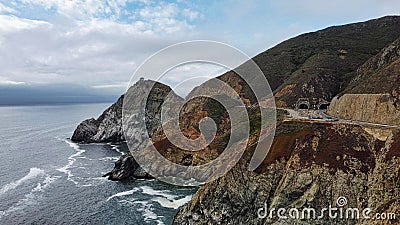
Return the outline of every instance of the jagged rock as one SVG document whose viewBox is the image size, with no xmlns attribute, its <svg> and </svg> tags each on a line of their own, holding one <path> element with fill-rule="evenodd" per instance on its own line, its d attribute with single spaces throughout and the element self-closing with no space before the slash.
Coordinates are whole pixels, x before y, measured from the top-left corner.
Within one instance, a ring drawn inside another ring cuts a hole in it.
<svg viewBox="0 0 400 225">
<path fill-rule="evenodd" d="M 90 119 L 86 120 L 80 124 L 78 126 L 74 132 L 71 140 L 76 142 L 95 143 L 106 143 L 111 142 L 115 143 L 119 142 L 124 141 L 124 138 L 122 130 L 122 107 L 123 103 L 124 95 L 122 95 L 117 102 L 104 111 L 101 116 L 97 119 Z"/>
<path fill-rule="evenodd" d="M 131 178 L 144 179 L 151 179 L 152 177 L 147 173 L 143 170 L 141 168 L 135 160 L 130 154 L 126 154 L 120 158 L 115 164 L 114 169 L 110 172 L 104 175 L 104 177 L 108 177 L 109 180 L 117 181 L 126 180 Z"/>
<path fill-rule="evenodd" d="M 140 80 L 130 88 L 126 94 L 121 96 L 116 103 L 104 111 L 98 119 L 92 119 L 86 120 L 79 125 L 75 131 L 71 139 L 72 141 L 90 143 L 109 143 L 107 142 L 117 143 L 125 141 L 122 124 L 123 120 L 122 115 L 124 99 L 128 98 L 130 110 L 129 116 L 136 117 L 131 120 L 135 122 L 126 127 L 127 135 L 129 135 L 129 143 L 130 150 L 139 150 L 146 140 L 146 133 L 151 138 L 160 127 L 161 104 L 163 104 L 165 98 L 169 95 L 171 104 L 183 100 L 178 96 L 172 92 L 171 88 L 163 84 L 149 80 Z M 113 170 L 105 175 L 111 180 L 122 180 L 132 178 L 151 178 L 136 162 L 132 155 L 127 153 L 116 162 Z M 174 106 L 166 104 L 165 106 L 171 107 L 171 110 L 175 110 Z M 152 88 L 148 96 L 143 93 L 149 92 L 151 86 Z M 136 121 L 142 121 L 145 117 L 145 124 Z"/>
</svg>

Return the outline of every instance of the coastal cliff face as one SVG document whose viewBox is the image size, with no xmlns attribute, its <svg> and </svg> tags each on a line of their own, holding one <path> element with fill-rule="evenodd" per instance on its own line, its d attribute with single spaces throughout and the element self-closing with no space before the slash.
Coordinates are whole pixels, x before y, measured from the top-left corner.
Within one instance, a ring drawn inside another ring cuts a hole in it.
<svg viewBox="0 0 400 225">
<path fill-rule="evenodd" d="M 149 132 L 150 137 L 160 128 L 160 121 L 156 119 L 159 118 L 161 113 L 161 105 L 166 97 L 172 92 L 170 96 L 172 102 L 178 102 L 183 100 L 173 92 L 169 86 L 157 82 L 148 80 L 141 80 L 132 86 L 128 91 L 130 98 L 134 98 L 134 101 L 129 100 L 131 108 L 135 110 L 135 115 L 139 118 L 146 118 L 146 122 L 147 130 L 140 126 L 130 125 L 129 128 L 129 132 L 137 136 L 137 147 L 142 143 L 141 136 L 144 132 Z M 95 143 L 106 143 L 110 142 L 115 143 L 125 141 L 122 124 L 122 114 L 125 95 L 122 95 L 117 102 L 104 111 L 100 117 L 96 119 L 93 118 L 83 121 L 75 130 L 71 140 L 76 142 Z M 150 90 L 149 96 L 144 96 L 145 91 Z"/>
<path fill-rule="evenodd" d="M 260 219 L 257 214 L 260 209 L 267 208 L 268 212 L 273 208 L 302 209 L 313 208 L 318 212 L 330 206 L 337 207 L 337 199 L 344 196 L 347 200 L 344 211 L 347 207 L 361 209 L 372 208 L 372 217 L 377 213 L 381 213 L 400 215 L 400 168 L 398 164 L 400 160 L 400 128 L 387 128 L 380 126 L 316 122 L 292 121 L 283 120 L 278 125 L 274 142 L 263 164 L 255 171 L 248 171 L 247 166 L 253 150 L 249 148 L 239 164 L 221 178 L 201 187 L 191 201 L 180 209 L 175 218 L 174 224 L 363 224 L 400 224 L 400 219 L 382 220 L 364 218 L 356 219 L 330 219 L 327 215 L 324 219 L 310 220 L 278 219 L 275 212 L 273 219 L 268 217 Z M 399 85 L 399 41 L 397 40 L 365 63 L 358 71 L 350 86 L 342 94 L 334 99 L 327 113 L 342 118 L 399 126 L 400 122 Z M 298 93 L 293 89 L 297 83 L 276 93 L 278 101 L 288 93 Z"/>
<path fill-rule="evenodd" d="M 120 142 L 124 140 L 122 129 L 122 108 L 124 96 L 121 96 L 115 103 L 103 112 L 101 116 L 97 119 L 92 118 L 86 120 L 79 124 L 77 128 L 74 132 L 71 140 L 76 142 L 95 143 Z"/>
<path fill-rule="evenodd" d="M 326 124 L 319 124 L 295 122 L 284 122 L 278 128 L 276 138 L 264 163 L 254 172 L 247 170 L 247 163 L 252 150 L 248 151 L 237 166 L 220 179 L 202 186 L 190 202 L 181 208 L 175 218 L 174 224 L 373 224 L 371 220 L 337 220 L 326 218 L 319 220 L 301 220 L 270 218 L 258 219 L 257 211 L 267 205 L 268 209 L 275 208 L 295 208 L 301 210 L 305 208 L 313 208 L 317 211 L 330 206 L 337 206 L 336 200 L 340 197 L 347 197 L 348 203 L 345 208 L 349 207 L 362 209 L 370 207 L 374 213 L 393 212 L 399 213 L 400 173 L 398 165 L 400 161 L 399 137 L 399 130 L 369 130 L 356 125 Z M 400 220 L 394 220 L 387 224 L 397 224 Z M 382 132 L 386 134 L 382 136 L 375 135 Z"/>
<path fill-rule="evenodd" d="M 155 133 L 160 127 L 160 122 L 158 119 L 161 113 L 161 105 L 169 94 L 173 102 L 178 102 L 183 100 L 178 96 L 166 85 L 154 81 L 146 80 L 141 80 L 131 87 L 128 91 L 128 95 L 121 96 L 116 103 L 104 111 L 102 115 L 97 119 L 92 118 L 84 121 L 77 127 L 71 139 L 71 141 L 89 143 L 109 143 L 107 142 L 117 143 L 125 141 L 125 135 L 130 135 L 130 148 L 139 150 L 145 139 L 145 133 L 152 138 Z M 115 164 L 114 169 L 110 172 L 104 175 L 111 180 L 121 180 L 135 178 L 151 178 L 137 163 L 131 154 L 127 153 L 120 158 Z M 128 132 L 124 135 L 122 122 L 123 120 L 123 104 L 126 96 L 135 99 L 129 101 L 134 112 L 131 114 L 142 120 L 146 117 L 146 126 L 142 126 L 138 123 L 134 123 L 124 130 Z M 151 89 L 148 97 L 143 94 Z"/>
</svg>

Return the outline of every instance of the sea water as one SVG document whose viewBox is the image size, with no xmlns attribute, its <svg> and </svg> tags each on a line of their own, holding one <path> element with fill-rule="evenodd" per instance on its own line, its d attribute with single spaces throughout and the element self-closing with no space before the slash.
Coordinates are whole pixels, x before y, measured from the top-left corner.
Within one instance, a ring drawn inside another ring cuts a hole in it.
<svg viewBox="0 0 400 225">
<path fill-rule="evenodd" d="M 0 107 L 0 224 L 129 224 L 170 224 L 178 208 L 190 200 L 197 188 L 177 187 L 154 180 L 140 180 L 125 182 L 112 182 L 101 176 L 112 169 L 115 161 L 128 150 L 125 146 L 108 144 L 79 144 L 71 142 L 69 138 L 76 127 L 82 120 L 92 117 L 96 117 L 110 104 L 81 104 L 77 105 L 27 106 Z"/>
</svg>

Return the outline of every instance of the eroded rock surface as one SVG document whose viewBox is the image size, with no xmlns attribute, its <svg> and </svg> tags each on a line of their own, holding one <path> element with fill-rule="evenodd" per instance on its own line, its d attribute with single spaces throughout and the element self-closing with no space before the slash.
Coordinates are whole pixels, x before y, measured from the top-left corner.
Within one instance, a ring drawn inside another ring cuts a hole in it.
<svg viewBox="0 0 400 225">
<path fill-rule="evenodd" d="M 361 219 L 347 220 L 325 218 L 312 220 L 278 219 L 277 217 L 260 219 L 257 215 L 258 210 L 267 204 L 268 210 L 275 208 L 295 208 L 299 210 L 306 208 L 314 208 L 319 212 L 324 208 L 337 205 L 336 200 L 340 197 L 347 197 L 348 203 L 344 208 L 349 207 L 363 209 L 368 207 L 374 210 L 371 215 L 377 212 L 394 212 L 398 214 L 400 210 L 399 198 L 400 192 L 399 144 L 398 146 L 399 130 L 391 130 L 391 135 L 384 141 L 377 139 L 366 132 L 359 126 L 316 124 L 285 122 L 278 127 L 277 136 L 269 153 L 263 164 L 255 172 L 247 171 L 248 158 L 251 154 L 251 148 L 238 165 L 224 176 L 217 180 L 201 187 L 190 202 L 181 208 L 175 218 L 174 224 L 345 224 L 383 224 L 378 221 Z M 400 220 L 384 221 L 388 224 L 398 224 Z"/>
</svg>

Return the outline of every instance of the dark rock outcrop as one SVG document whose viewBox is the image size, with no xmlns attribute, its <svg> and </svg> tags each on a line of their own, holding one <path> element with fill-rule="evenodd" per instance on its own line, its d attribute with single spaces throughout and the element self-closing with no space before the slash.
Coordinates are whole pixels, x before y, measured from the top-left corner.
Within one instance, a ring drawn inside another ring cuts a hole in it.
<svg viewBox="0 0 400 225">
<path fill-rule="evenodd" d="M 139 179 L 151 179 L 152 177 L 141 168 L 135 160 L 130 154 L 126 154 L 120 158 L 115 164 L 115 165 L 114 169 L 110 172 L 104 175 L 104 177 L 108 177 L 110 180 L 117 181 L 125 180 L 134 178 Z"/>
</svg>

